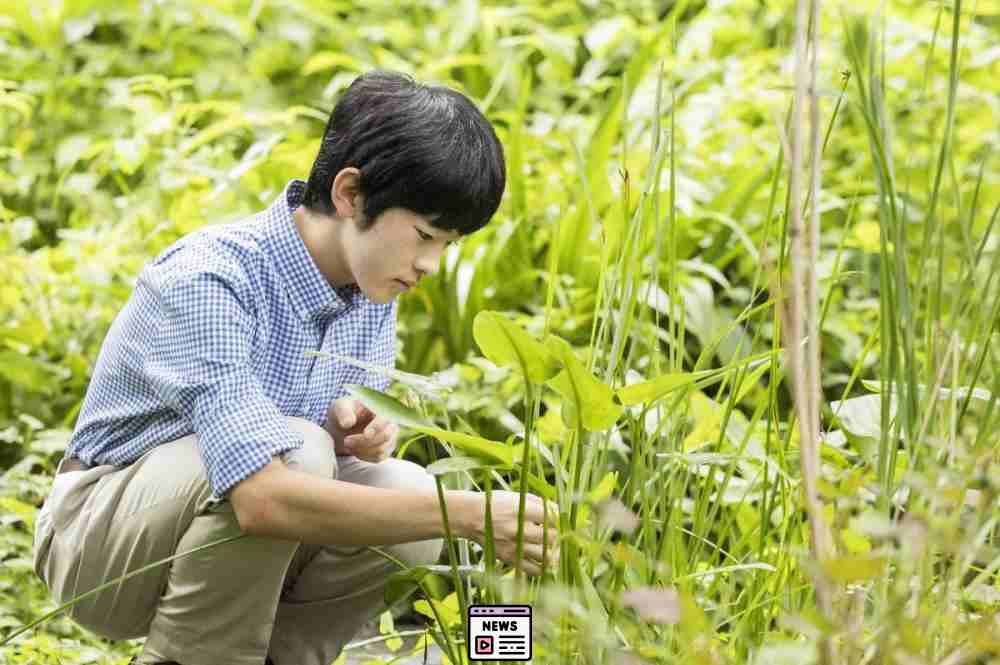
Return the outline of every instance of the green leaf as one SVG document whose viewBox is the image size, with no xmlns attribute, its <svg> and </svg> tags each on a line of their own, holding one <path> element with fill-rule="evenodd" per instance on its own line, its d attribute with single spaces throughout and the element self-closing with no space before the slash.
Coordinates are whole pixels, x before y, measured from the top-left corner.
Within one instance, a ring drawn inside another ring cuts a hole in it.
<svg viewBox="0 0 1000 665">
<path fill-rule="evenodd" d="M 554 356 L 560 359 L 565 369 L 547 383 L 577 408 L 582 420 L 583 427 L 590 431 L 600 431 L 608 429 L 617 421 L 624 409 L 623 405 L 615 401 L 615 395 L 611 388 L 592 375 L 577 358 L 568 342 L 556 336 L 550 336 L 548 342 Z"/>
<path fill-rule="evenodd" d="M 0 351 L 0 375 L 12 383 L 35 392 L 48 393 L 52 391 L 55 378 L 54 373 L 48 365 L 21 353 L 11 350 Z"/>
<path fill-rule="evenodd" d="M 840 422 L 844 430 L 855 436 L 879 439 L 881 435 L 881 395 L 865 395 L 845 400 L 830 402 L 830 407 L 834 414 Z M 890 418 L 895 416 L 895 400 L 891 400 Z"/>
<path fill-rule="evenodd" d="M 679 388 L 692 385 L 699 380 L 711 376 L 716 370 L 704 370 L 695 372 L 682 372 L 665 374 L 648 381 L 638 383 L 618 389 L 616 394 L 621 403 L 625 405 L 632 405 L 654 401 Z"/>
<path fill-rule="evenodd" d="M 373 412 L 398 424 L 413 428 L 425 428 L 430 426 L 420 414 L 393 397 L 359 384 L 346 384 L 344 389 L 354 396 Z"/>
<path fill-rule="evenodd" d="M 517 369 L 530 381 L 537 383 L 543 383 L 554 375 L 560 369 L 557 360 L 543 344 L 532 337 L 522 328 L 497 312 L 483 311 L 476 315 L 473 324 L 473 335 L 484 356 L 497 365 Z"/>
<path fill-rule="evenodd" d="M 464 433 L 453 432 L 435 427 L 424 419 L 420 414 L 390 396 L 367 387 L 356 384 L 347 384 L 344 388 L 375 413 L 401 425 L 452 444 L 465 452 L 477 455 L 491 463 L 497 463 L 509 467 L 513 466 L 513 449 L 503 443 Z"/>
<path fill-rule="evenodd" d="M 428 426 L 414 426 L 410 425 L 411 429 L 424 433 L 450 443 L 465 452 L 480 456 L 493 464 L 498 464 L 508 467 L 512 467 L 514 463 L 514 449 L 502 443 L 473 435 L 445 430 Z"/>
<path fill-rule="evenodd" d="M 442 475 L 446 473 L 466 471 L 483 468 L 489 468 L 493 466 L 479 458 L 468 456 L 455 456 L 441 459 L 431 464 L 426 467 L 427 472 L 432 475 Z"/>
<path fill-rule="evenodd" d="M 430 570 L 423 565 L 395 572 L 388 577 L 384 591 L 384 601 L 389 608 L 394 604 L 407 598 L 415 592 L 424 578 L 431 574 Z"/>
</svg>

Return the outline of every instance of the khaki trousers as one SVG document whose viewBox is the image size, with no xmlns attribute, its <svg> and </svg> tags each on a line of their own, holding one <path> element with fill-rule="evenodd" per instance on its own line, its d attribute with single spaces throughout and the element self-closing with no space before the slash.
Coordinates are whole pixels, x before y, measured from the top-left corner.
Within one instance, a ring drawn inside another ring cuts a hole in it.
<svg viewBox="0 0 1000 665">
<path fill-rule="evenodd" d="M 75 605 L 69 615 L 81 625 L 112 640 L 148 636 L 139 663 L 173 660 L 185 665 L 261 665 L 269 655 L 276 665 L 329 665 L 364 623 L 384 609 L 383 594 L 386 577 L 399 568 L 369 549 L 307 545 L 275 539 L 246 536 L 236 541 L 186 556 L 125 581 Z M 61 604 L 110 580 L 162 558 L 241 533 L 230 503 L 213 502 L 194 434 L 155 448 L 127 467 L 101 466 L 60 475 L 46 503 L 47 519 L 39 518 L 35 535 L 35 570 Z M 286 465 L 309 473 L 372 486 L 391 488 L 434 488 L 433 478 L 419 465 L 392 458 L 376 464 L 334 455 L 332 441 L 325 429 L 305 420 L 289 418 L 289 424 L 304 435 L 304 446 L 283 456 Z M 437 539 L 383 547 L 410 566 L 437 562 L 443 541 Z"/>
</svg>

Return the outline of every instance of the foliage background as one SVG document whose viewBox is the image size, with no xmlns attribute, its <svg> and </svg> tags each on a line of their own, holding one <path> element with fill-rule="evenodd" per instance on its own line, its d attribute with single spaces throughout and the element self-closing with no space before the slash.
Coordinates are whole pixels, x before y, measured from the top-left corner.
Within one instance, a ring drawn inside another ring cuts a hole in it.
<svg viewBox="0 0 1000 665">
<path fill-rule="evenodd" d="M 571 342 L 616 388 L 663 372 L 720 367 L 777 343 L 767 275 L 777 268 L 784 187 L 780 130 L 790 99 L 793 3 L 780 0 L 494 2 L 263 0 L 142 1 L 56 0 L 37 4 L 0 0 L 0 459 L 2 507 L 0 632 L 21 624 L 51 607 L 30 569 L 30 529 L 80 405 L 101 341 L 143 264 L 180 236 L 203 225 L 235 219 L 264 207 L 290 178 L 306 176 L 334 99 L 358 73 L 379 66 L 464 89 L 493 120 L 507 151 L 510 180 L 503 207 L 492 225 L 447 254 L 442 272 L 401 303 L 399 368 L 438 377 L 455 388 L 438 420 L 497 440 L 524 433 L 527 416 L 524 381 L 482 359 L 473 335 L 472 318 L 483 309 L 507 312 L 531 333 L 553 332 Z M 823 4 L 820 68 L 823 122 L 833 119 L 823 161 L 821 278 L 824 307 L 822 383 L 826 402 L 871 396 L 860 380 L 879 380 L 887 341 L 878 337 L 886 312 L 878 163 L 856 87 L 863 74 L 851 61 L 849 35 L 872 48 L 881 75 L 884 137 L 913 243 L 904 255 L 916 299 L 920 385 L 932 385 L 944 366 L 952 389 L 984 387 L 969 411 L 933 414 L 927 437 L 968 442 L 969 459 L 947 458 L 954 478 L 904 476 L 928 470 L 912 461 L 916 448 L 904 446 L 892 481 L 928 492 L 947 489 L 979 511 L 974 571 L 989 571 L 996 556 L 996 392 L 995 326 L 997 236 L 992 225 L 1000 199 L 997 147 L 1000 118 L 1000 9 L 986 1 L 960 4 L 960 43 L 950 49 L 954 3 L 861 0 Z M 650 486 L 688 516 L 682 528 L 774 569 L 752 580 L 711 572 L 724 563 L 715 551 L 646 547 L 640 538 L 636 555 L 652 563 L 669 560 L 673 577 L 704 573 L 690 591 L 705 602 L 724 659 L 811 659 L 810 631 L 777 619 L 810 606 L 794 554 L 802 543 L 795 485 L 741 470 L 692 465 L 690 478 Z M 796 475 L 791 405 L 779 375 L 756 373 L 745 386 L 690 390 L 675 402 L 658 449 L 686 454 L 736 452 Z M 851 423 L 824 409 L 830 507 L 843 551 L 863 554 L 880 548 L 876 536 L 857 521 L 886 506 L 859 491 L 880 468 L 881 413 L 868 400 L 852 403 Z M 927 606 L 946 613 L 929 638 L 906 637 L 883 652 L 936 662 L 968 640 L 961 627 L 995 615 L 1000 593 L 994 567 L 975 587 Z M 108 646 L 59 619 L 9 654 L 10 662 L 40 662 L 58 652 L 101 662 L 122 662 L 132 646 Z M 657 411 L 642 410 L 603 434 L 622 476 L 615 493 L 633 510 L 647 508 L 633 474 L 640 442 L 655 437 Z M 594 325 L 630 323 L 655 343 L 635 343 L 621 368 L 603 359 L 614 350 L 593 337 Z M 652 252 L 652 234 L 637 254 L 624 254 L 636 210 L 644 228 L 671 226 L 671 256 Z M 548 394 L 540 411 L 540 436 L 562 437 L 559 396 Z M 605 273 L 648 286 L 630 298 L 604 300 Z M 655 169 L 657 137 L 673 141 L 669 168 Z M 632 638 L 660 644 L 666 633 L 643 625 Z M 600 581 L 623 565 L 613 558 L 589 570 Z M 434 448 L 418 440 L 406 453 L 428 463 Z M 954 102 L 948 101 L 952 52 L 958 63 Z M 939 185 L 935 180 L 944 137 L 951 136 Z M 882 610 L 872 601 L 862 612 L 868 627 Z M 712 497 L 725 496 L 723 513 L 704 510 Z M 596 464 L 586 489 L 605 477 Z M 668 634 L 675 655 L 680 634 Z"/>
</svg>

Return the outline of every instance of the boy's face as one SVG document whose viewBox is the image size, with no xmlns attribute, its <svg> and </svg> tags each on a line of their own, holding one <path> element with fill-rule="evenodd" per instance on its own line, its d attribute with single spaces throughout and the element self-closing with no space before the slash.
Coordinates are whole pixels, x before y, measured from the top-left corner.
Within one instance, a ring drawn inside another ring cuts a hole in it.
<svg viewBox="0 0 1000 665">
<path fill-rule="evenodd" d="M 436 274 L 441 261 L 441 256 L 448 244 L 458 239 L 461 235 L 454 231 L 443 231 L 432 226 L 427 217 L 402 208 L 390 208 L 378 216 L 371 228 L 362 232 L 357 223 L 347 224 L 342 238 L 344 256 L 353 279 L 368 298 L 376 303 L 386 303 L 413 286 L 424 276 Z"/>
</svg>

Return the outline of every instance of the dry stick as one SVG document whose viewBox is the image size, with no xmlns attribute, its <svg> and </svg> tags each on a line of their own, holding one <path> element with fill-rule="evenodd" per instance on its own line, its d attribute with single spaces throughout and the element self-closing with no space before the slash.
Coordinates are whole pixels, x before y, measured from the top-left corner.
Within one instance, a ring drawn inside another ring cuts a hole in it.
<svg viewBox="0 0 1000 665">
<path fill-rule="evenodd" d="M 790 157 L 790 222 L 789 235 L 791 242 L 791 304 L 788 312 L 787 343 L 791 368 L 793 397 L 800 427 L 800 457 L 807 514 L 810 526 L 812 556 L 818 563 L 827 559 L 832 552 L 830 535 L 823 518 L 818 486 L 820 460 L 819 449 L 819 411 L 820 393 L 819 370 L 818 290 L 815 270 L 818 256 L 819 219 L 818 206 L 820 154 L 819 141 L 819 115 L 816 77 L 818 42 L 819 0 L 797 0 L 795 46 L 795 80 L 791 128 L 792 134 Z M 805 154 L 804 108 L 807 96 L 810 103 L 810 221 L 808 230 L 804 228 L 802 206 L 803 177 L 805 170 Z M 821 567 L 817 567 L 814 577 L 817 601 L 821 612 L 829 622 L 833 617 L 833 590 Z M 833 642 L 827 634 L 820 644 L 821 662 L 832 664 L 835 660 Z M 811 22 L 811 41 L 807 52 L 807 38 Z M 801 343 L 805 337 L 805 351 Z"/>
</svg>

